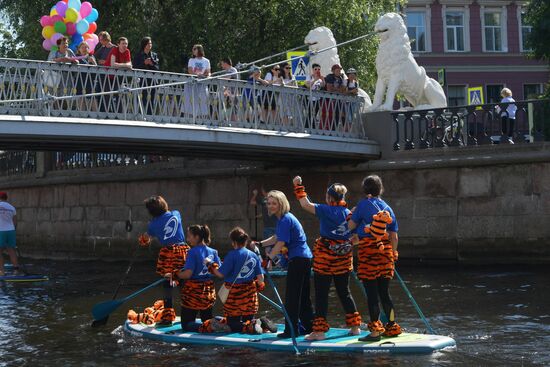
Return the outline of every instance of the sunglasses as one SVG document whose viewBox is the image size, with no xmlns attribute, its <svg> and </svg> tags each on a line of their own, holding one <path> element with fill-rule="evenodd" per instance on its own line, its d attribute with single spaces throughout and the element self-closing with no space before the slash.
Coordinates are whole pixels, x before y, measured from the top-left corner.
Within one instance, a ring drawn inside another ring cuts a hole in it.
<svg viewBox="0 0 550 367">
<path fill-rule="evenodd" d="M 278 68 L 272 70 L 276 71 L 280 71 L 280 69 Z"/>
<path fill-rule="evenodd" d="M 288 67 L 283 68 L 286 70 L 290 70 L 292 68 Z"/>
</svg>

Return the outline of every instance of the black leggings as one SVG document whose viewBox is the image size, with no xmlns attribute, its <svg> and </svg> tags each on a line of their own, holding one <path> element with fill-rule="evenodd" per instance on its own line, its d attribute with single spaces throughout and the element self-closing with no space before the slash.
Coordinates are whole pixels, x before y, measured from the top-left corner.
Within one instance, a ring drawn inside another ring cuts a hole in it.
<svg viewBox="0 0 550 367">
<path fill-rule="evenodd" d="M 289 261 L 286 284 L 285 300 L 284 304 L 294 328 L 296 334 L 299 334 L 298 322 L 299 320 L 307 333 L 312 331 L 313 310 L 310 295 L 310 281 L 312 261 L 310 258 L 295 257 Z M 289 326 L 287 322 L 285 328 L 285 333 L 290 334 Z"/>
<path fill-rule="evenodd" d="M 389 287 L 390 279 L 380 277 L 374 280 L 363 280 L 363 284 L 367 294 L 367 298 L 370 320 L 372 322 L 378 321 L 380 313 L 379 297 L 385 313 L 389 321 L 392 322 L 395 320 L 394 307 L 389 292 Z"/>
<path fill-rule="evenodd" d="M 326 319 L 328 311 L 328 299 L 330 287 L 333 279 L 338 296 L 346 314 L 352 314 L 357 312 L 357 308 L 349 288 L 349 281 L 350 273 L 338 275 L 325 275 L 314 273 L 315 295 L 315 313 L 316 317 L 322 317 Z"/>
<path fill-rule="evenodd" d="M 502 116 L 501 119 L 502 127 L 502 131 L 504 135 L 508 134 L 508 137 L 512 137 L 514 129 L 515 119 L 509 118 L 505 116 Z"/>
<path fill-rule="evenodd" d="M 172 308 L 173 306 L 172 298 L 173 288 L 170 284 L 170 282 L 167 278 L 167 280 L 161 284 L 163 284 L 163 295 L 164 307 L 167 308 Z"/>
<path fill-rule="evenodd" d="M 184 331 L 197 331 L 200 326 L 199 324 L 195 323 L 196 319 L 197 313 L 199 313 L 202 322 L 213 318 L 213 312 L 212 308 L 204 310 L 195 310 L 183 307 L 181 307 L 181 326 Z"/>
<path fill-rule="evenodd" d="M 253 320 L 254 316 L 255 315 L 245 315 L 241 316 L 237 316 L 227 317 L 227 324 L 230 328 L 232 332 L 239 333 L 241 333 L 243 328 L 243 324 L 247 321 Z"/>
</svg>

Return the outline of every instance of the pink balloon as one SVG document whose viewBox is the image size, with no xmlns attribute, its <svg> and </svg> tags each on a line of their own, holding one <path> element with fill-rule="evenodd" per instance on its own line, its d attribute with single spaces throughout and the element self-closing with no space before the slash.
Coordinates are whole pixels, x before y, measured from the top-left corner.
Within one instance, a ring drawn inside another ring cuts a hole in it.
<svg viewBox="0 0 550 367">
<path fill-rule="evenodd" d="M 58 15 L 55 15 L 51 17 L 50 18 L 51 25 L 52 25 L 59 21 L 64 22 L 64 20 L 62 16 Z"/>
<path fill-rule="evenodd" d="M 45 50 L 50 51 L 52 46 L 52 45 L 49 39 L 44 39 L 42 43 L 42 46 Z"/>
<path fill-rule="evenodd" d="M 85 18 L 91 13 L 92 9 L 93 8 L 91 3 L 86 1 L 81 4 L 80 13 L 81 17 L 84 18 Z"/>
<path fill-rule="evenodd" d="M 67 23 L 66 24 L 67 34 L 70 35 L 72 35 L 76 33 L 76 25 L 74 23 L 70 22 L 69 22 Z"/>
<path fill-rule="evenodd" d="M 59 15 L 63 17 L 65 16 L 66 11 L 68 7 L 67 3 L 63 2 L 64 1 L 59 1 L 55 6 L 55 8 L 58 14 Z"/>
<path fill-rule="evenodd" d="M 45 15 L 40 18 L 40 23 L 42 27 L 49 26 L 47 25 L 52 25 L 50 21 L 50 16 L 46 15 Z"/>
</svg>

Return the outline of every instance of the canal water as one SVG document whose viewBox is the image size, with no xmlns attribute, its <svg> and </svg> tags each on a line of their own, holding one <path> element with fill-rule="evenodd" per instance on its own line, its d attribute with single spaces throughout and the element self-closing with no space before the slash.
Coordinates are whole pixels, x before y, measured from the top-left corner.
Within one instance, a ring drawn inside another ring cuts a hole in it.
<svg viewBox="0 0 550 367">
<path fill-rule="evenodd" d="M 121 306 L 111 317 L 105 327 L 91 329 L 91 309 L 94 304 L 109 299 L 126 267 L 126 263 L 43 261 L 28 266 L 29 272 L 51 275 L 50 282 L 0 284 L 0 366 L 165 366 L 180 365 L 203 366 L 354 366 L 364 365 L 385 366 L 515 366 L 550 365 L 550 273 L 543 268 L 497 267 L 460 268 L 456 267 L 401 266 L 399 271 L 436 332 L 456 338 L 458 350 L 441 352 L 432 355 L 406 356 L 335 354 L 321 353 L 297 356 L 278 352 L 264 352 L 252 349 L 187 346 L 148 341 L 124 335 L 120 327 L 129 308 L 151 305 L 162 290 L 154 290 Z M 422 332 L 425 328 L 408 299 L 395 280 L 392 289 L 399 323 L 408 331 Z M 121 295 L 129 294 L 155 280 L 154 263 L 141 263 L 133 266 L 126 285 L 121 290 Z M 342 315 L 337 297 L 332 293 L 330 322 L 334 325 L 342 324 Z M 281 322 L 283 318 L 267 305 L 262 303 L 262 313 Z M 362 310 L 367 309 L 358 287 L 354 284 L 352 290 Z M 285 281 L 278 280 L 282 292 Z"/>
</svg>

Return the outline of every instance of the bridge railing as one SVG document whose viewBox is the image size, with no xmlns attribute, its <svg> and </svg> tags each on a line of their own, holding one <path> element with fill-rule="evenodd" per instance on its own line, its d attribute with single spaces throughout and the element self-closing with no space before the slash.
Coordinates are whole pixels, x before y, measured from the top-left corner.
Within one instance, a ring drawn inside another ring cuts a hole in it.
<svg viewBox="0 0 550 367">
<path fill-rule="evenodd" d="M 439 148 L 450 146 L 465 146 L 489 144 L 519 144 L 550 139 L 550 99 L 518 101 L 511 103 L 498 103 L 479 105 L 450 107 L 430 110 L 395 112 L 391 114 L 395 125 L 395 135 L 394 150 L 403 150 Z M 511 105 L 516 105 L 515 120 L 510 119 Z"/>
<path fill-rule="evenodd" d="M 365 138 L 360 112 L 364 100 L 358 97 L 324 92 L 313 92 L 304 88 L 284 86 L 262 86 L 239 80 L 219 79 L 199 79 L 183 74 L 137 70 L 126 70 L 84 65 L 74 65 L 28 60 L 0 59 L 0 114 L 50 116 L 148 121 L 159 123 L 169 123 L 220 126 L 295 132 L 350 138 Z"/>
<path fill-rule="evenodd" d="M 18 175 L 31 174 L 36 172 L 36 152 L 32 151 L 0 151 L 0 176 L 11 176 Z"/>
</svg>

